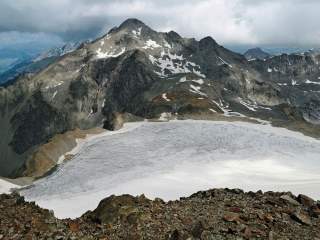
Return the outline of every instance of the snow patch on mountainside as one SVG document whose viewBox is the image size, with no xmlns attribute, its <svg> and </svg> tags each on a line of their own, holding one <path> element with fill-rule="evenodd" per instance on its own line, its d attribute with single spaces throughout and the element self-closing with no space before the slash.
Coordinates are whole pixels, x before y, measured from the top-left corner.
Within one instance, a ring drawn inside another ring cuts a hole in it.
<svg viewBox="0 0 320 240">
<path fill-rule="evenodd" d="M 208 95 L 202 92 L 201 91 L 201 87 L 200 87 L 190 84 L 190 88 L 192 89 L 188 90 L 193 93 L 198 94 L 203 96 L 207 96 Z"/>
<path fill-rule="evenodd" d="M 139 37 L 141 35 L 142 27 L 139 27 L 138 30 L 132 30 L 132 34 L 133 33 L 135 37 Z"/>
<path fill-rule="evenodd" d="M 121 50 L 116 53 L 116 51 L 106 52 L 102 52 L 101 48 L 99 48 L 96 53 L 97 54 L 97 58 L 99 59 L 106 58 L 114 58 L 119 56 L 123 54 L 126 50 L 126 48 L 122 48 Z"/>
<path fill-rule="evenodd" d="M 311 81 L 307 79 L 305 82 L 307 84 L 313 84 L 320 85 L 320 82 L 317 82 Z"/>
<path fill-rule="evenodd" d="M 222 64 L 226 65 L 231 68 L 232 68 L 232 65 L 225 61 L 225 60 L 218 56 L 217 58 L 221 61 Z"/>
<path fill-rule="evenodd" d="M 170 102 L 170 99 L 167 98 L 167 94 L 165 92 L 164 94 L 163 92 L 162 97 L 165 101 Z"/>
<path fill-rule="evenodd" d="M 272 110 L 272 108 L 261 106 L 260 106 L 255 102 L 244 101 L 243 99 L 239 98 L 239 103 L 241 104 L 251 111 L 255 111 L 254 112 L 258 110 L 258 109 L 271 110 Z"/>
<path fill-rule="evenodd" d="M 151 48 L 151 49 L 156 48 L 158 48 L 162 46 L 160 45 L 156 42 L 150 39 L 146 42 L 146 46 L 142 47 L 142 48 L 146 49 Z"/>
<path fill-rule="evenodd" d="M 196 80 L 190 80 L 197 83 L 201 85 L 205 84 L 204 83 L 204 80 L 203 79 L 200 79 Z"/>
<path fill-rule="evenodd" d="M 170 72 L 170 74 L 191 73 L 193 73 L 203 78 L 207 77 L 202 73 L 201 74 L 201 70 L 200 66 L 193 62 L 191 62 L 186 59 L 181 55 L 173 54 L 168 51 L 169 52 L 161 51 L 161 57 L 157 58 L 151 55 L 149 55 L 149 59 L 152 63 L 152 64 L 158 66 L 156 67 L 160 68 L 160 72 L 156 72 L 159 76 L 163 77 L 167 77 L 169 75 L 165 72 Z"/>
</svg>

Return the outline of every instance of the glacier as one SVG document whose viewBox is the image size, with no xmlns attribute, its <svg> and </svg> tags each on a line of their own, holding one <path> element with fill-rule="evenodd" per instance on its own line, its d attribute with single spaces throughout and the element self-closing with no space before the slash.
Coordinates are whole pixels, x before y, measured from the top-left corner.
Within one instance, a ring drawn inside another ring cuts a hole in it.
<svg viewBox="0 0 320 240">
<path fill-rule="evenodd" d="M 57 218 L 77 218 L 87 211 L 96 208 L 100 200 L 111 195 L 129 194 L 136 195 L 144 194 L 150 198 L 160 197 L 165 200 L 173 200 L 183 196 L 187 196 L 195 192 L 212 188 L 240 188 L 248 191 L 267 190 L 278 191 L 291 191 L 296 194 L 302 193 L 320 200 L 320 141 L 297 132 L 265 125 L 241 122 L 222 122 L 188 120 L 182 121 L 175 120 L 168 122 L 151 122 L 127 123 L 124 128 L 119 131 L 102 133 L 84 142 L 73 159 L 60 165 L 56 171 L 50 175 L 37 181 L 31 186 L 21 191 L 27 200 L 35 201 L 39 206 L 53 210 Z"/>
</svg>

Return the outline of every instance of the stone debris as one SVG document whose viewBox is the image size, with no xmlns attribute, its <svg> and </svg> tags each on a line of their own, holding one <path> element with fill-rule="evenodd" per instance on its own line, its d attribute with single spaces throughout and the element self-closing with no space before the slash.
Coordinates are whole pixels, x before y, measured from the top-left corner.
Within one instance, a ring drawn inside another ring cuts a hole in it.
<svg viewBox="0 0 320 240">
<path fill-rule="evenodd" d="M 150 200 L 143 195 L 135 197 L 129 195 L 111 196 L 101 201 L 98 207 L 93 211 L 89 211 L 77 219 L 56 219 L 52 211 L 42 209 L 33 202 L 25 202 L 24 198 L 14 193 L 10 195 L 0 195 L 0 239 L 44 239 L 48 240 L 81 239 L 97 239 L 101 240 L 124 239 L 168 239 L 173 240 L 188 239 L 192 240 L 199 239 L 203 240 L 220 239 L 266 239 L 270 240 L 283 239 L 315 240 L 320 238 L 320 232 L 319 203 L 303 195 L 295 196 L 290 193 L 260 192 L 254 193 L 228 189 L 213 189 L 206 191 L 201 191 L 179 200 L 166 202 L 160 199 Z"/>
</svg>

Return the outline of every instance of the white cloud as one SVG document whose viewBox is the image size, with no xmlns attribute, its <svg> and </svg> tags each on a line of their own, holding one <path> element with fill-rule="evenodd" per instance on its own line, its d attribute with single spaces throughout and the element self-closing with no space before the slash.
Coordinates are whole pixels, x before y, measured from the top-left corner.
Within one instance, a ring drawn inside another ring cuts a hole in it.
<svg viewBox="0 0 320 240">
<path fill-rule="evenodd" d="M 319 46 L 320 40 L 320 23 L 318 19 L 320 5 L 320 1 L 316 1 L 312 0 L 308 1 L 294 0 L 284 0 L 282 1 L 263 1 L 259 4 L 249 6 L 245 9 L 244 16 L 247 20 L 253 34 L 258 37 L 259 42 L 268 44 L 272 43 L 283 44 L 306 45 L 307 44 Z"/>
<path fill-rule="evenodd" d="M 126 0 L 119 1 L 115 0 L 50 0 L 42 1 L 34 0 L 22 1 L 2 0 L 0 4 L 0 31 L 7 31 L 12 30 L 34 32 L 45 32 L 54 33 L 66 38 L 93 37 L 101 31 L 105 31 L 129 17 L 138 18 L 157 30 L 174 30 L 185 36 L 199 38 L 210 35 L 222 44 L 261 44 L 320 45 L 320 23 L 318 19 L 318 9 L 320 9 L 320 1 L 312 0 L 215 0 Z"/>
</svg>

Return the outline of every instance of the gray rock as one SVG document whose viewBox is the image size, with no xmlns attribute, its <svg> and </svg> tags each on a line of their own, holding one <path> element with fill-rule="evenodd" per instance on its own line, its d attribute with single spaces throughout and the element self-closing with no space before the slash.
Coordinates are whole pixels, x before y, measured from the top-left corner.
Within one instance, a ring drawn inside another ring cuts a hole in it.
<svg viewBox="0 0 320 240">
<path fill-rule="evenodd" d="M 298 195 L 298 200 L 302 205 L 307 207 L 311 207 L 315 205 L 315 200 L 314 200 L 311 198 L 305 195 L 301 194 Z"/>
<path fill-rule="evenodd" d="M 291 218 L 300 223 L 306 225 L 312 225 L 312 223 L 310 217 L 306 214 L 299 210 L 295 211 L 291 216 Z"/>
<path fill-rule="evenodd" d="M 290 204 L 295 206 L 299 206 L 301 204 L 290 196 L 288 195 L 283 195 L 279 198 Z"/>
</svg>

